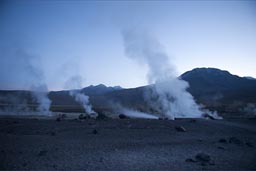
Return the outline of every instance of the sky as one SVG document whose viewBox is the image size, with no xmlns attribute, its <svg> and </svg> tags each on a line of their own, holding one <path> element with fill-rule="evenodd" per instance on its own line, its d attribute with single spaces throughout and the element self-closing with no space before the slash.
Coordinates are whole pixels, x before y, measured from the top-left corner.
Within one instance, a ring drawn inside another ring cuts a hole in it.
<svg viewBox="0 0 256 171">
<path fill-rule="evenodd" d="M 198 67 L 212 67 L 227 70 L 235 75 L 256 77 L 256 1 L 140 1 L 39 1 L 35 0 L 31 1 L 18 0 L 20 1 L 0 1 L 0 89 L 29 89 L 34 83 L 43 82 L 47 85 L 49 90 L 59 90 L 64 89 L 66 80 L 75 75 L 79 75 L 83 78 L 82 86 L 102 84 L 110 86 L 120 86 L 127 88 L 142 86 L 147 84 L 147 66 L 136 62 L 126 56 L 121 32 L 125 29 L 140 29 L 151 33 L 161 44 L 168 55 L 170 62 L 176 66 L 178 75 Z"/>
</svg>

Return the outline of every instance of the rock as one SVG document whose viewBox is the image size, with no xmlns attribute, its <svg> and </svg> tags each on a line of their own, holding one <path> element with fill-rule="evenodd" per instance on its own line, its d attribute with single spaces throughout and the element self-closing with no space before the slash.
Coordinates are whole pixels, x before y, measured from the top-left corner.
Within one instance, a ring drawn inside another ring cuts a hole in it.
<svg viewBox="0 0 256 171">
<path fill-rule="evenodd" d="M 222 138 L 218 140 L 220 141 L 218 142 L 223 143 L 227 143 L 227 140 L 223 138 Z"/>
<path fill-rule="evenodd" d="M 61 120 L 61 118 L 59 117 L 55 119 L 57 120 L 55 121 L 60 122 Z"/>
<path fill-rule="evenodd" d="M 198 139 L 199 142 L 203 142 L 203 140 L 202 139 Z"/>
<path fill-rule="evenodd" d="M 211 165 L 215 165 L 215 162 L 211 160 L 210 156 L 208 154 L 202 153 L 198 153 L 194 158 L 193 160 L 193 158 L 189 158 L 184 161 L 188 162 L 195 163 L 197 162 L 199 165 L 204 166 Z"/>
<path fill-rule="evenodd" d="M 229 139 L 229 143 L 235 144 L 237 145 L 241 145 L 244 143 L 242 141 L 235 137 L 230 137 Z"/>
<path fill-rule="evenodd" d="M 182 126 L 176 126 L 175 129 L 179 132 L 186 132 L 186 129 Z"/>
<path fill-rule="evenodd" d="M 120 119 L 127 119 L 129 117 L 125 116 L 127 115 L 121 114 L 119 116 Z"/>
<path fill-rule="evenodd" d="M 64 119 L 68 117 L 67 116 L 66 114 L 60 114 L 60 118 Z"/>
<path fill-rule="evenodd" d="M 98 132 L 95 128 L 92 132 L 94 134 L 98 134 Z"/>
<path fill-rule="evenodd" d="M 98 113 L 97 117 L 95 118 L 98 120 L 106 120 L 108 118 L 105 114 L 101 113 Z"/>
<path fill-rule="evenodd" d="M 210 161 L 209 164 L 210 165 L 215 165 L 215 162 L 214 161 Z"/>
<path fill-rule="evenodd" d="M 55 132 L 51 132 L 50 134 L 51 136 L 55 136 L 57 134 Z"/>
<path fill-rule="evenodd" d="M 191 158 L 188 158 L 184 161 L 189 162 L 198 162 L 196 160 Z"/>
<path fill-rule="evenodd" d="M 41 150 L 38 155 L 38 156 L 42 157 L 40 156 L 45 156 L 47 154 L 47 150 Z"/>
<path fill-rule="evenodd" d="M 218 146 L 218 149 L 224 150 L 225 148 L 221 146 Z"/>
<path fill-rule="evenodd" d="M 85 118 L 87 117 L 82 114 L 80 114 L 78 118 L 80 120 L 87 119 Z"/>
<path fill-rule="evenodd" d="M 212 116 L 206 113 L 205 112 L 202 116 L 207 119 L 215 120 L 216 119 Z"/>
<path fill-rule="evenodd" d="M 211 159 L 209 155 L 204 153 L 198 153 L 195 157 L 196 160 L 198 161 L 205 162 L 209 162 Z"/>
<path fill-rule="evenodd" d="M 244 143 L 249 147 L 254 147 L 254 145 L 252 143 L 248 142 Z"/>
<path fill-rule="evenodd" d="M 193 123 L 197 122 L 196 121 L 195 119 L 192 119 L 188 122 Z"/>
</svg>

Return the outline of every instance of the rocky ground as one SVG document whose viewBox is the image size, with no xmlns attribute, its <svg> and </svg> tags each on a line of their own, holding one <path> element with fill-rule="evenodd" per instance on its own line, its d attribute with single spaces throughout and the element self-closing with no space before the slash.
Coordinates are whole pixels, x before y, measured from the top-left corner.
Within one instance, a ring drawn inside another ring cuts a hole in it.
<svg viewBox="0 0 256 171">
<path fill-rule="evenodd" d="M 121 119 L 107 119 L 103 120 L 87 119 L 83 120 L 73 119 L 69 120 L 61 119 L 57 121 L 53 119 L 11 118 L 0 118 L 0 170 L 112 170 L 119 170 L 126 171 L 137 170 L 159 170 L 163 171 L 186 170 L 256 170 L 256 119 L 250 119 L 216 120 L 192 119 L 182 119 L 173 121 L 163 120 Z"/>
</svg>

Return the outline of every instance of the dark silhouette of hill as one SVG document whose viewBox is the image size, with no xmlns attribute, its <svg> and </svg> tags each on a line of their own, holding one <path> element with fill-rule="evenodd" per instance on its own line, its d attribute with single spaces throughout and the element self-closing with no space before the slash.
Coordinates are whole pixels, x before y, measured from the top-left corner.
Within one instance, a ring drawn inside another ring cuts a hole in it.
<svg viewBox="0 0 256 171">
<path fill-rule="evenodd" d="M 213 105 L 217 102 L 224 104 L 231 104 L 236 102 L 247 103 L 256 103 L 256 80 L 238 76 L 230 74 L 228 71 L 225 71 L 214 68 L 196 68 L 181 75 L 180 78 L 188 82 L 190 86 L 188 90 L 198 101 L 209 105 Z"/>
<path fill-rule="evenodd" d="M 203 104 L 207 109 L 216 110 L 224 115 L 237 115 L 243 113 L 243 109 L 249 104 L 256 104 L 256 80 L 248 77 L 241 77 L 233 75 L 226 71 L 214 68 L 196 68 L 181 75 L 179 78 L 188 82 L 190 86 L 188 90 L 193 96 L 198 103 Z M 149 111 L 147 104 L 144 100 L 144 94 L 150 86 L 136 87 L 138 88 L 123 89 L 119 86 L 115 87 L 108 87 L 102 84 L 94 86 L 92 85 L 81 89 L 81 92 L 89 96 L 94 109 L 97 111 L 101 111 L 118 108 L 121 105 L 131 108 L 145 111 Z M 48 95 L 52 102 L 51 110 L 56 111 L 83 111 L 80 105 L 69 95 L 69 91 L 51 91 Z M 35 103 L 35 102 L 29 91 L 0 91 L 0 103 L 11 103 L 15 100 L 15 103 L 20 103 L 25 101 L 27 103 Z"/>
</svg>

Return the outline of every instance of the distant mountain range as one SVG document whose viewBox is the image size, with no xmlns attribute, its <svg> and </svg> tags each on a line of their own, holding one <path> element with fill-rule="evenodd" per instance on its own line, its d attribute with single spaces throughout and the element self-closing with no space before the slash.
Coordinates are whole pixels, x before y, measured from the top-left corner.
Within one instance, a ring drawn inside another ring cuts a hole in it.
<svg viewBox="0 0 256 171">
<path fill-rule="evenodd" d="M 247 106 L 256 107 L 256 79 L 249 77 L 241 77 L 233 75 L 226 71 L 214 68 L 196 68 L 181 75 L 179 78 L 188 82 L 190 86 L 188 90 L 193 96 L 198 103 L 203 104 L 207 109 L 216 110 L 224 116 L 230 117 L 250 114 L 250 110 L 247 110 Z M 90 97 L 90 101 L 96 111 L 103 111 L 108 110 L 116 106 L 117 107 L 121 104 L 126 107 L 135 108 L 139 110 L 147 110 L 146 103 L 144 100 L 144 93 L 148 86 L 134 88 L 128 89 L 124 89 L 119 86 L 113 87 L 108 87 L 102 84 L 95 86 L 91 86 L 81 89 L 81 92 L 89 96 Z M 51 109 L 54 111 L 79 111 L 83 110 L 79 106 L 69 94 L 68 91 L 53 91 L 49 93 L 49 97 L 52 101 L 52 105 Z M 3 103 L 7 98 L 5 97 L 20 97 L 31 103 L 34 101 L 29 96 L 29 92 L 25 91 L 0 91 L 0 102 Z M 252 110 L 252 116 L 256 110 Z M 70 106 L 68 107 L 62 107 L 64 106 Z"/>
</svg>

